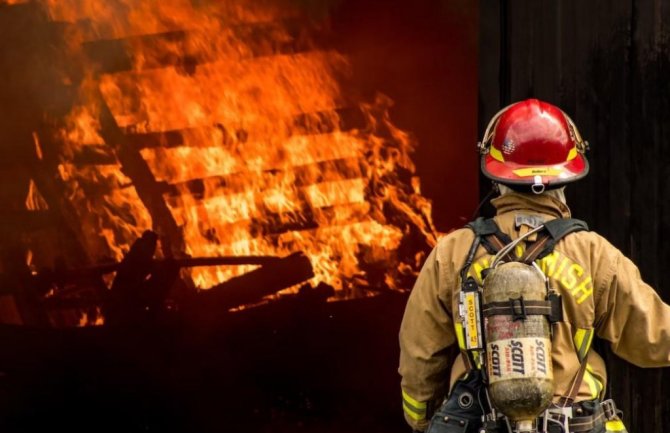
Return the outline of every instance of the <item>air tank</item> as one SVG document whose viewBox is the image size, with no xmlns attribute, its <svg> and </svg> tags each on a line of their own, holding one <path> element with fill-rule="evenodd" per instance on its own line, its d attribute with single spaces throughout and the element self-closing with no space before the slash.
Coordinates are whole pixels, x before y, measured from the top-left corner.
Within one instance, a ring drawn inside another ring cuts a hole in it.
<svg viewBox="0 0 670 433">
<path fill-rule="evenodd" d="M 487 371 L 489 379 L 489 390 L 491 399 L 495 407 L 517 425 L 526 425 L 537 418 L 550 404 L 554 393 L 554 386 L 551 355 L 551 337 L 549 320 L 543 315 L 523 315 L 521 298 L 525 301 L 544 301 L 547 295 L 544 275 L 535 267 L 519 262 L 510 262 L 501 264 L 490 270 L 483 283 L 483 292 L 484 304 L 501 303 L 514 306 L 514 316 L 509 310 L 503 314 L 489 316 L 486 321 Z"/>
</svg>

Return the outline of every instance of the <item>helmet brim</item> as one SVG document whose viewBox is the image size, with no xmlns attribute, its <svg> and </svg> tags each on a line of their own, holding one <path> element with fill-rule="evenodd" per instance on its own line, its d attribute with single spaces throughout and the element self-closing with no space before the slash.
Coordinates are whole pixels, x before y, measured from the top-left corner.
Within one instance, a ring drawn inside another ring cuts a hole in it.
<svg viewBox="0 0 670 433">
<path fill-rule="evenodd" d="M 514 186 L 529 186 L 536 183 L 535 176 L 541 176 L 543 184 L 548 188 L 557 187 L 574 182 L 586 176 L 589 171 L 589 162 L 583 154 L 579 153 L 576 157 L 569 161 L 562 163 L 550 165 L 522 165 L 509 162 L 502 162 L 494 158 L 489 154 L 484 155 L 481 159 L 481 170 L 485 176 L 494 181 L 503 184 Z"/>
</svg>

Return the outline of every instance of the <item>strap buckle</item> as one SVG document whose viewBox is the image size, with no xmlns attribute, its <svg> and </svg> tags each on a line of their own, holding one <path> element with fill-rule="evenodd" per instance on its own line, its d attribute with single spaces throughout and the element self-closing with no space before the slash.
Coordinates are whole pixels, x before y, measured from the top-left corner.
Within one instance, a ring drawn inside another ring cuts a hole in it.
<svg viewBox="0 0 670 433">
<path fill-rule="evenodd" d="M 543 431 L 546 432 L 548 431 L 548 425 L 551 421 L 551 423 L 560 424 L 564 432 L 570 432 L 570 421 L 573 417 L 573 410 L 572 406 L 562 407 L 553 406 L 545 410 L 541 417 L 542 419 Z"/>
<path fill-rule="evenodd" d="M 601 402 L 601 406 L 603 410 L 606 420 L 611 420 L 619 418 L 619 412 L 616 405 L 612 399 L 608 399 Z"/>
<path fill-rule="evenodd" d="M 513 321 L 521 320 L 523 321 L 527 318 L 526 307 L 524 301 L 523 296 L 521 296 L 517 299 L 509 298 L 510 309 L 513 317 Z"/>
</svg>

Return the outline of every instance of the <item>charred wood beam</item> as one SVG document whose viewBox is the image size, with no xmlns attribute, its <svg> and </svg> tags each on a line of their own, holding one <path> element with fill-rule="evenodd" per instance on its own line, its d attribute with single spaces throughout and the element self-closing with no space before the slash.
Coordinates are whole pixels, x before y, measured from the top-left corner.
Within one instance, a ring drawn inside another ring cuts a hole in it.
<svg viewBox="0 0 670 433">
<path fill-rule="evenodd" d="M 182 259 L 178 260 L 153 260 L 147 263 L 144 270 L 150 274 L 170 269 L 175 271 L 182 267 L 236 265 L 259 265 L 263 267 L 215 286 L 212 290 L 202 292 L 193 298 L 189 307 L 202 308 L 214 301 L 216 308 L 227 309 L 250 302 L 256 302 L 264 296 L 305 281 L 313 277 L 311 263 L 301 252 L 286 257 L 266 256 L 238 256 Z M 80 309 L 103 305 L 110 301 L 114 291 L 94 292 L 89 291 L 84 293 L 76 292 L 69 293 L 66 288 L 41 301 L 45 307 L 61 309 Z M 113 263 L 89 268 L 41 273 L 30 277 L 35 281 L 47 286 L 53 283 L 62 284 L 69 281 L 85 282 L 100 275 L 119 270 L 121 263 Z M 128 284 L 128 281 L 117 283 L 118 277 L 114 284 Z"/>
<path fill-rule="evenodd" d="M 151 260 L 147 268 L 149 273 L 154 266 L 166 267 L 165 266 L 178 268 L 191 267 L 220 266 L 259 265 L 261 266 L 275 263 L 282 258 L 275 256 L 221 256 L 219 257 L 199 257 L 179 259 Z M 37 274 L 42 278 L 55 282 L 65 282 L 116 272 L 122 264 L 118 263 L 109 263 L 80 269 L 49 271 Z"/>
<path fill-rule="evenodd" d="M 88 58 L 95 63 L 100 73 L 114 73 L 133 70 L 141 55 L 143 69 L 154 69 L 168 67 L 175 67 L 187 73 L 193 73 L 197 65 L 217 61 L 217 50 L 204 51 L 195 48 L 201 46 L 198 41 L 211 40 L 211 35 L 195 30 L 184 30 L 114 39 L 97 40 L 83 43 L 83 48 Z M 240 59 L 304 52 L 314 49 L 315 45 L 313 41 L 326 39 L 316 28 L 309 28 L 297 21 L 286 20 L 272 23 L 263 23 L 243 24 L 232 27 L 234 36 L 246 46 L 249 51 L 240 55 Z"/>
<path fill-rule="evenodd" d="M 202 292 L 195 296 L 193 302 L 190 306 L 192 313 L 205 309 L 215 312 L 221 313 L 231 308 L 260 301 L 264 297 L 275 293 L 283 289 L 303 283 L 312 278 L 314 274 L 311 263 L 307 257 L 301 253 L 291 255 L 240 276 L 236 277 Z"/>
<path fill-rule="evenodd" d="M 283 258 L 274 258 L 270 261 L 266 262 L 259 268 L 215 286 L 208 290 L 204 290 L 190 297 L 183 306 L 183 310 L 186 315 L 195 318 L 199 318 L 213 314 L 217 316 L 232 308 L 247 304 L 259 302 L 263 297 L 274 294 L 283 289 L 303 283 L 314 277 L 312 265 L 308 258 L 303 253 L 296 253 Z M 84 309 L 107 303 L 111 294 L 107 293 L 105 297 L 95 294 L 91 296 L 69 297 L 56 297 L 48 298 L 42 301 L 45 307 L 56 309 Z"/>
<path fill-rule="evenodd" d="M 155 179 L 147 163 L 137 149 L 129 146 L 111 111 L 101 94 L 99 98 L 100 112 L 101 135 L 107 144 L 115 150 L 122 172 L 131 179 L 139 197 L 151 215 L 153 228 L 160 235 L 163 246 L 163 252 L 166 257 L 181 256 L 185 249 L 185 245 L 182 232 L 176 223 L 162 196 L 162 189 Z"/>
<path fill-rule="evenodd" d="M 117 158 L 113 150 L 105 144 L 100 145 L 90 145 L 82 146 L 80 151 L 74 154 L 73 160 L 71 162 L 79 167 L 89 165 L 113 165 L 118 163 Z"/>
</svg>

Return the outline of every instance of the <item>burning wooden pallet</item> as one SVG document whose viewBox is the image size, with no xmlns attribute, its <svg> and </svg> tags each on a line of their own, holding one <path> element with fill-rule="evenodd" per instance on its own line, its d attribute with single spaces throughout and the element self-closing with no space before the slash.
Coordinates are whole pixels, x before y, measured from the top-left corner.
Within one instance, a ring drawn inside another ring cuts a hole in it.
<svg viewBox="0 0 670 433">
<path fill-rule="evenodd" d="M 112 259 L 120 260 L 145 229 L 158 232 L 161 257 L 171 259 L 240 255 L 286 256 L 303 250 L 315 273 L 310 284 L 326 283 L 334 287 L 337 299 L 362 295 L 361 287 L 400 289 L 398 279 L 417 266 L 415 255 L 436 240 L 428 201 L 421 197 L 410 156 L 413 144 L 409 136 L 393 126 L 388 117 L 389 100 L 383 97 L 366 104 L 344 91 L 340 84 L 347 73 L 347 60 L 342 54 L 327 48 L 319 26 L 307 25 L 299 11 L 246 1 L 194 3 L 176 0 L 161 2 L 70 0 L 29 6 L 44 17 L 42 23 L 58 35 L 60 65 L 54 65 L 63 93 L 68 94 L 66 114 L 55 116 L 36 133 L 35 142 L 41 168 L 59 177 L 55 183 L 42 174 L 34 175 L 38 188 L 76 236 L 81 253 L 92 263 Z M 198 268 L 180 275 L 189 287 L 225 287 L 229 279 L 254 287 L 252 267 L 220 267 Z M 216 301 L 228 308 L 250 301 L 242 295 L 237 301 Z M 268 284 L 272 292 L 286 287 Z"/>
</svg>

